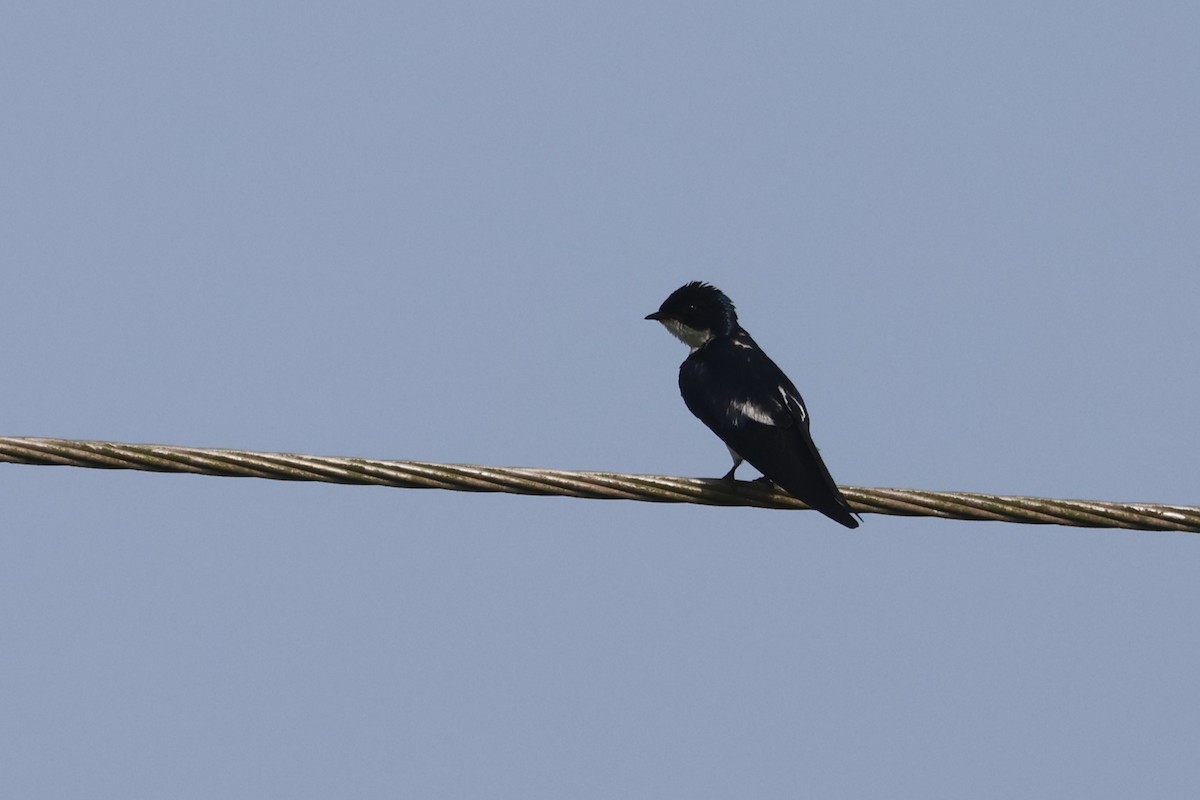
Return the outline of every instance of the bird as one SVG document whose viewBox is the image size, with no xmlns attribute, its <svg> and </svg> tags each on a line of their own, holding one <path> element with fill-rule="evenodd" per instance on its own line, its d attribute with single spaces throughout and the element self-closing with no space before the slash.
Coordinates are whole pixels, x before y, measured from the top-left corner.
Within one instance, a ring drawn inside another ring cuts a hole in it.
<svg viewBox="0 0 1200 800">
<path fill-rule="evenodd" d="M 679 370 L 679 390 L 688 409 L 726 444 L 734 463 L 723 479 L 731 481 L 744 460 L 761 472 L 765 479 L 815 510 L 852 530 L 860 525 L 826 467 L 811 436 L 809 411 L 793 383 L 740 325 L 734 304 L 723 292 L 708 283 L 693 281 L 672 292 L 657 310 L 644 318 L 659 322 L 691 349 Z"/>
</svg>

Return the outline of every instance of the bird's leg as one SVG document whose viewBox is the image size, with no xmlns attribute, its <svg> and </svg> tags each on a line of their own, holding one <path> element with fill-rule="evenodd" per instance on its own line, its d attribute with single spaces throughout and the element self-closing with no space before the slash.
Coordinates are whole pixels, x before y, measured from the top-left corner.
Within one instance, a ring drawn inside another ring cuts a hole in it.
<svg viewBox="0 0 1200 800">
<path fill-rule="evenodd" d="M 743 463 L 744 459 L 730 448 L 727 447 L 734 462 L 732 468 L 723 476 L 722 480 L 731 482 L 735 480 L 735 473 L 738 467 Z"/>
</svg>

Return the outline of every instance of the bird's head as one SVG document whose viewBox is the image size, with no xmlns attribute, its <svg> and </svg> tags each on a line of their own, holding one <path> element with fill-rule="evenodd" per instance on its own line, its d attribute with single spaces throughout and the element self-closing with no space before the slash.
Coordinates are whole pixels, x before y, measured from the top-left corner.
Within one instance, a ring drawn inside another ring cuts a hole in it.
<svg viewBox="0 0 1200 800">
<path fill-rule="evenodd" d="M 678 288 L 663 302 L 658 311 L 647 315 L 645 319 L 659 321 L 670 332 L 686 344 L 694 351 L 716 336 L 730 335 L 737 328 L 737 318 L 734 305 L 726 295 L 716 288 L 706 283 L 695 281 Z"/>
</svg>

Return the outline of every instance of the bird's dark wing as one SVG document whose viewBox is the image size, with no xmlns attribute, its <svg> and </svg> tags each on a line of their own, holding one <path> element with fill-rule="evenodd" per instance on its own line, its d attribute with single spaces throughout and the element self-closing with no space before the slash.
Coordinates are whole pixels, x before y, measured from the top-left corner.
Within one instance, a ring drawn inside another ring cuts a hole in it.
<svg viewBox="0 0 1200 800">
<path fill-rule="evenodd" d="M 785 491 L 847 527 L 857 527 L 858 523 L 824 463 L 810 435 L 808 414 L 802 398 L 790 380 L 757 346 L 743 330 L 736 336 L 713 341 L 693 353 L 681 366 L 679 381 L 681 393 L 689 409 L 735 452 Z"/>
</svg>

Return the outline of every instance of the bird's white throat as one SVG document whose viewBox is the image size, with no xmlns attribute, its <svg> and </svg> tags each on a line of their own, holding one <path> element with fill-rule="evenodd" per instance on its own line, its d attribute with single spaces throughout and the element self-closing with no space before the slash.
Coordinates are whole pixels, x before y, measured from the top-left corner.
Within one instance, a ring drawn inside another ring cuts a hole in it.
<svg viewBox="0 0 1200 800">
<path fill-rule="evenodd" d="M 713 338 L 712 332 L 689 327 L 676 320 L 670 319 L 660 320 L 663 325 L 670 333 L 683 342 L 694 352 Z"/>
</svg>

